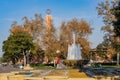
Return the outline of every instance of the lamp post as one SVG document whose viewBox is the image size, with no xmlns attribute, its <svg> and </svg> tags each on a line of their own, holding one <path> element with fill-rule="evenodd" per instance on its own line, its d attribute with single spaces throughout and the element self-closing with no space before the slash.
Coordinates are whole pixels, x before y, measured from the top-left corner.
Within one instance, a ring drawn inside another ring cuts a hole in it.
<svg viewBox="0 0 120 80">
<path fill-rule="evenodd" d="M 57 50 L 56 52 L 58 56 L 57 57 L 57 68 L 59 68 L 60 62 L 60 50 Z"/>
</svg>

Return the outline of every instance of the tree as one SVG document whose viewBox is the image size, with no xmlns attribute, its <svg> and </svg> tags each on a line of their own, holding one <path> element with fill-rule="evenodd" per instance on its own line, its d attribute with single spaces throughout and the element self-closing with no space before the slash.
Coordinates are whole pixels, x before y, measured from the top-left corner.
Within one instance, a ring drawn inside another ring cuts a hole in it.
<svg viewBox="0 0 120 80">
<path fill-rule="evenodd" d="M 25 28 L 21 30 L 24 30 L 22 31 L 27 31 L 33 38 L 33 39 L 36 43 L 38 41 L 42 41 L 40 39 L 42 38 L 40 38 L 43 33 L 44 33 L 45 29 L 44 19 L 43 19 L 41 14 L 35 14 L 35 18 L 33 19 L 29 19 L 25 16 L 24 18 L 23 16 L 23 21 L 24 21 L 22 25 L 18 25 L 17 22 L 14 22 L 12 25 L 12 27 L 10 31 L 11 33 L 15 33 L 17 31 L 15 30 L 19 31 L 16 29 L 19 29 L 20 31 L 20 28 Z M 18 28 L 18 26 L 19 26 L 19 27 Z M 40 43 L 41 42 L 39 42 L 39 43 Z"/>
<path fill-rule="evenodd" d="M 58 49 L 55 49 L 59 46 L 56 46 L 57 39 L 56 35 L 57 37 L 56 32 L 56 30 L 53 24 L 52 23 L 50 30 L 46 30 L 48 29 L 46 28 L 44 33 L 42 35 L 42 41 L 45 46 L 44 45 L 45 49 L 45 57 L 49 58 L 48 59 L 48 62 L 53 61 L 56 56 L 56 50 Z"/>
<path fill-rule="evenodd" d="M 31 20 L 30 20 L 26 17 L 23 18 L 24 21 L 23 26 L 26 30 L 28 30 L 33 38 L 33 39 L 37 41 L 37 39 L 40 39 L 37 37 L 41 37 L 40 36 L 43 32 L 45 28 L 44 19 L 43 19 L 41 14 L 35 14 L 35 18 Z"/>
<path fill-rule="evenodd" d="M 67 50 L 68 44 L 72 42 L 72 37 L 73 31 L 76 35 L 76 43 L 80 43 L 82 48 L 82 54 L 83 52 L 82 56 L 85 57 L 87 57 L 87 53 L 89 53 L 90 48 L 90 44 L 88 40 L 87 41 L 88 35 L 90 35 L 92 33 L 92 29 L 88 23 L 84 20 L 72 19 L 72 20 L 67 22 L 63 22 L 61 26 L 60 37 L 60 43 L 61 41 L 63 46 L 61 47 L 64 47 L 64 52 L 68 52 L 65 50 Z"/>
<path fill-rule="evenodd" d="M 108 41 L 110 40 L 105 38 L 102 43 L 98 44 L 96 48 L 96 50 L 100 51 L 96 53 L 98 55 L 106 59 L 109 59 L 110 60 L 115 53 L 114 47 L 112 46 L 110 41 Z"/>
<path fill-rule="evenodd" d="M 16 31 L 15 33 L 11 34 L 10 35 L 7 40 L 3 42 L 3 47 L 2 47 L 4 54 L 3 53 L 3 58 L 7 58 L 5 59 L 9 58 L 7 59 L 14 61 L 12 62 L 17 62 L 19 58 L 20 59 L 23 59 L 23 55 L 25 60 L 26 59 L 27 53 L 29 50 L 33 51 L 35 47 L 35 44 L 33 42 L 33 37 L 32 39 L 31 35 L 24 31 Z"/>
<path fill-rule="evenodd" d="M 56 38 L 56 32 L 55 34 L 56 28 L 55 30 L 53 23 L 51 26 L 51 30 L 49 31 L 47 31 L 46 26 L 44 21 L 45 21 L 42 17 L 41 13 L 39 16 L 39 14 L 35 14 L 35 19 L 30 20 L 26 17 L 23 18 L 24 22 L 24 24 L 22 25 L 27 32 L 28 30 L 28 34 L 29 32 L 33 38 L 34 42 L 36 42 L 37 43 L 40 48 L 41 46 L 41 51 L 40 52 L 42 52 L 42 50 L 46 50 L 43 52 L 45 52 L 44 56 L 47 56 L 49 61 L 53 60 L 54 56 L 56 52 L 55 49 L 56 46 L 54 46 L 54 42 L 55 43 L 57 39 Z M 39 51 L 38 49 L 37 51 Z M 42 53 L 38 53 L 40 54 Z"/>
<path fill-rule="evenodd" d="M 29 18 L 25 16 L 24 18 L 23 16 L 23 21 L 24 21 L 22 25 L 18 25 L 17 22 L 15 22 L 12 24 L 12 28 L 10 30 L 11 34 L 13 34 L 20 31 L 24 31 L 28 33 L 29 34 L 31 34 L 29 35 L 33 38 L 33 42 L 34 42 L 38 45 L 34 46 L 36 47 L 34 51 L 34 53 L 37 53 L 35 54 L 33 54 L 35 55 L 31 57 L 35 58 L 33 57 L 38 57 L 38 55 L 37 54 L 41 54 L 42 57 L 43 55 L 43 53 L 42 55 L 43 51 L 44 46 L 43 48 L 44 45 L 43 36 L 45 33 L 45 28 L 44 19 L 43 19 L 41 14 L 35 14 L 35 18 L 33 19 L 29 19 Z M 38 53 L 38 52 L 42 52 L 42 53 Z M 39 51 L 40 50 L 42 51 Z"/>
<path fill-rule="evenodd" d="M 23 25 L 19 25 L 15 22 L 12 26 L 11 30 L 10 30 L 12 34 L 15 33 L 17 32 L 15 31 L 20 31 L 22 30 L 28 32 L 32 37 L 34 42 L 38 44 L 39 45 L 35 47 L 39 47 L 38 46 L 42 49 L 41 50 L 45 50 L 44 53 L 45 52 L 44 56 L 47 56 L 49 59 L 49 61 L 53 60 L 53 56 L 57 54 L 55 54 L 56 52 L 56 46 L 54 46 L 54 42 L 55 44 L 57 40 L 56 30 L 53 25 L 52 23 L 51 28 L 51 30 L 49 31 L 47 31 L 46 26 L 44 23 L 46 23 L 43 21 L 45 21 L 42 17 L 41 15 L 35 14 L 35 19 L 30 20 L 26 17 L 23 18 L 24 22 Z M 35 48 L 38 49 L 40 48 Z M 40 51 L 38 50 L 35 51 Z M 43 52 L 42 51 L 41 51 L 39 52 Z"/>
<path fill-rule="evenodd" d="M 120 1 L 119 0 L 111 1 L 105 0 L 107 1 L 99 3 L 97 8 L 98 12 L 98 16 L 99 15 L 103 17 L 103 21 L 105 24 L 104 28 L 103 26 L 102 29 L 103 30 L 107 32 L 112 33 L 112 36 L 116 36 L 114 37 L 120 36 L 120 29 L 119 31 L 120 27 L 119 29 L 120 22 L 119 24 L 120 17 L 119 19 L 120 13 L 119 9 L 120 11 Z"/>
<path fill-rule="evenodd" d="M 34 63 L 38 62 L 36 63 L 41 63 L 45 60 L 44 59 L 45 54 L 44 56 L 45 52 L 44 49 L 43 51 L 40 45 L 36 44 L 35 49 L 35 54 L 30 54 L 29 59 L 30 57 L 30 62 L 34 64 Z"/>
<path fill-rule="evenodd" d="M 113 46 L 116 50 L 117 52 L 120 47 L 120 45 L 119 47 L 120 43 L 118 42 L 120 42 L 118 38 L 120 38 L 120 17 L 119 19 L 120 15 L 120 1 L 119 0 L 109 1 L 107 0 L 104 2 L 99 3 L 97 8 L 98 12 L 98 16 L 99 15 L 103 17 L 103 21 L 105 24 L 105 26 L 101 29 L 107 32 L 108 35 L 109 33 L 110 37 L 109 39 L 111 40 L 111 46 Z"/>
</svg>

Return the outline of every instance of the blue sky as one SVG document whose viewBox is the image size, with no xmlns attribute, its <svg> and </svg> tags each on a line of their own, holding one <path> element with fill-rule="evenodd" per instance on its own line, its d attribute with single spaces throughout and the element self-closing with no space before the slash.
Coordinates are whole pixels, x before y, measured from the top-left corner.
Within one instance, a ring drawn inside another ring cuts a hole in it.
<svg viewBox="0 0 120 80">
<path fill-rule="evenodd" d="M 74 18 L 80 19 L 84 19 L 85 20 L 89 23 L 91 23 L 91 27 L 94 28 L 92 35 L 90 35 L 89 40 L 91 43 L 91 47 L 93 48 L 97 46 L 102 40 L 103 36 L 103 32 L 101 31 L 100 30 L 101 26 L 103 26 L 104 25 L 101 18 L 97 16 L 97 12 L 96 7 L 99 2 L 103 1 L 105 0 L 0 0 L 0 28 L 1 26 L 0 33 L 0 57 L 2 54 L 2 43 L 5 39 L 6 40 L 10 33 L 9 32 L 10 27 L 11 29 L 11 24 L 15 21 L 16 21 L 20 24 L 22 23 L 22 19 L 25 15 L 26 16 L 29 18 L 33 18 L 35 13 L 42 14 L 42 15 L 45 19 L 46 12 L 45 14 L 46 9 L 50 8 L 52 12 L 51 14 L 53 17 L 54 24 L 58 29 L 62 21 L 68 21 Z"/>
</svg>

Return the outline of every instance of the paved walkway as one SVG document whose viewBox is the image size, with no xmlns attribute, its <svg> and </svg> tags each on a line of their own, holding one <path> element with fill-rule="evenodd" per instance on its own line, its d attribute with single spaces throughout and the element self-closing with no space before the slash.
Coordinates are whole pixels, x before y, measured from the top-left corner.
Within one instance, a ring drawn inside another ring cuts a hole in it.
<svg viewBox="0 0 120 80">
<path fill-rule="evenodd" d="M 13 71 L 22 71 L 22 69 L 16 68 L 11 65 L 5 65 L 7 66 L 0 65 L 0 73 L 7 73 Z"/>
</svg>

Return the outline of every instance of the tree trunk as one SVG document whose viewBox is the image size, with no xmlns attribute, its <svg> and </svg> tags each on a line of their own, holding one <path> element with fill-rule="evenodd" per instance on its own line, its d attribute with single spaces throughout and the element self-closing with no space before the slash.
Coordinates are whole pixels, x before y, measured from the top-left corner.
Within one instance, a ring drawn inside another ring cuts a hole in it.
<svg viewBox="0 0 120 80">
<path fill-rule="evenodd" d="M 26 56 L 24 51 L 23 50 L 24 60 L 24 66 L 26 66 Z"/>
<path fill-rule="evenodd" d="M 117 64 L 119 67 L 119 51 L 117 54 Z"/>
</svg>

